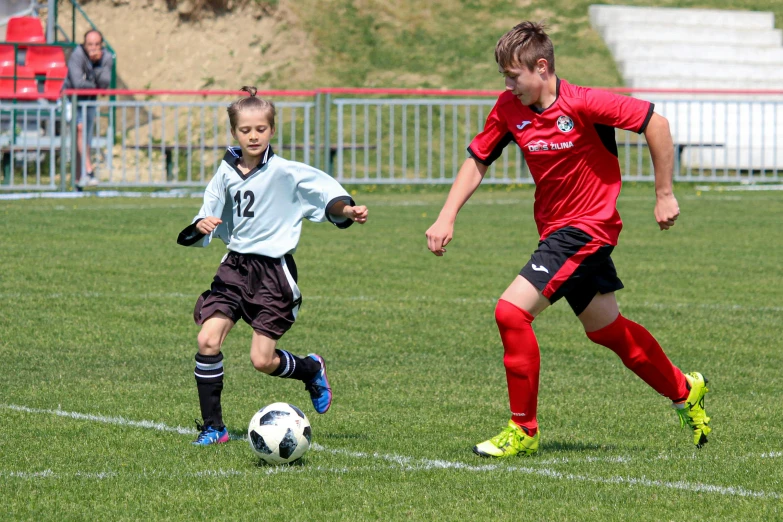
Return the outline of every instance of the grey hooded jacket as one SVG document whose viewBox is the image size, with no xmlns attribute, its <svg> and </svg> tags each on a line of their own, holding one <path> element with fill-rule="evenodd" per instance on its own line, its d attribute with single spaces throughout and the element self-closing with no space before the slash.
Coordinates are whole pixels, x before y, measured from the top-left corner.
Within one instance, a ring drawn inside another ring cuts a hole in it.
<svg viewBox="0 0 783 522">
<path fill-rule="evenodd" d="M 64 87 L 78 89 L 105 89 L 109 88 L 111 81 L 112 67 L 113 59 L 110 53 L 104 50 L 98 63 L 92 63 L 82 45 L 80 45 L 73 50 L 68 60 L 68 74 Z M 83 100 L 94 100 L 97 96 L 79 96 L 78 99 Z"/>
</svg>

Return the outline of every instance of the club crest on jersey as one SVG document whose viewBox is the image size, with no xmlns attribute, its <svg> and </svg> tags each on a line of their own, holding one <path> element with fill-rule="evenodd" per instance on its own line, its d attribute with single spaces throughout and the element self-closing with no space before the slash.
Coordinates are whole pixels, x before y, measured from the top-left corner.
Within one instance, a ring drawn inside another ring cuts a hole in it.
<svg viewBox="0 0 783 522">
<path fill-rule="evenodd" d="M 572 119 L 568 116 L 562 115 L 557 120 L 557 126 L 559 130 L 565 133 L 570 132 L 574 127 L 574 123 Z"/>
</svg>

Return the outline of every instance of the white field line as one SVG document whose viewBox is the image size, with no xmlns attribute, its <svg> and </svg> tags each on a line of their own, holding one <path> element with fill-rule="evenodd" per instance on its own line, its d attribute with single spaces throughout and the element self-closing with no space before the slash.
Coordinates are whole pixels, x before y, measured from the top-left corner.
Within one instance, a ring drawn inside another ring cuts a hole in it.
<svg viewBox="0 0 783 522">
<path fill-rule="evenodd" d="M 111 211 L 134 210 L 175 209 L 183 209 L 192 208 L 196 213 L 198 209 L 194 204 L 183 201 L 182 204 L 157 205 L 152 203 L 148 204 L 115 204 L 95 206 L 76 206 L 76 203 L 70 206 L 64 205 L 57 205 L 52 208 L 45 207 L 26 209 L 26 211 L 47 211 L 51 210 L 60 211 Z M 410 200 L 405 200 L 397 202 L 387 201 L 368 202 L 368 206 L 373 207 L 436 207 L 441 205 L 442 201 Z M 532 199 L 493 199 L 491 200 L 478 200 L 470 202 L 469 205 L 499 206 L 514 205 L 528 205 L 532 204 Z"/>
<path fill-rule="evenodd" d="M 496 464 L 476 465 L 452 461 L 424 459 L 389 454 L 356 452 L 347 450 L 327 448 L 315 443 L 311 446 L 314 450 L 361 459 L 367 459 L 384 461 L 408 471 L 453 470 L 476 472 L 515 472 L 546 477 L 553 479 L 586 482 L 600 484 L 619 484 L 712 493 L 726 495 L 759 498 L 783 498 L 780 493 L 749 490 L 739 486 L 722 486 L 681 481 L 674 482 L 624 476 L 605 477 L 583 474 L 575 474 L 553 470 L 548 468 L 500 465 Z M 0 404 L 0 408 L 29 413 L 52 414 L 82 420 L 111 424 L 145 428 L 185 434 L 195 434 L 194 430 L 186 428 L 168 426 L 162 423 L 150 421 L 134 421 L 119 417 L 111 417 L 58 410 L 40 409 L 16 405 Z M 0 472 L 0 478 L 53 478 L 58 475 L 49 470 L 39 472 Z M 233 475 L 235 470 L 208 470 L 200 472 L 176 474 L 178 476 L 190 476 L 223 477 Z M 333 468 L 308 467 L 304 468 L 284 468 L 268 468 L 270 473 L 277 472 L 272 470 L 308 469 L 335 472 Z M 85 478 L 112 478 L 111 472 L 84 474 Z M 628 462 L 630 458 L 620 457 L 606 462 Z M 769 457 L 783 456 L 783 452 L 773 452 L 762 455 Z M 352 468 L 342 468 L 338 472 L 349 472 Z M 170 476 L 165 472 L 153 472 L 166 476 Z M 566 459 L 563 463 L 573 462 Z M 247 472 L 235 472 L 241 474 Z"/>
<path fill-rule="evenodd" d="M 160 431 L 191 435 L 196 433 L 195 429 L 180 427 L 172 427 L 160 422 L 148 421 L 134 421 L 117 416 L 113 417 L 64 411 L 59 409 L 55 410 L 31 408 L 24 406 L 9 404 L 0 404 L 0 408 L 27 413 L 56 415 L 80 420 L 84 420 L 102 423 L 143 428 L 154 429 Z"/>
<path fill-rule="evenodd" d="M 92 292 L 59 292 L 48 294 L 34 294 L 18 292 L 0 293 L 0 299 L 28 298 L 43 299 L 98 298 L 110 298 L 114 300 L 119 298 L 138 299 L 186 299 L 195 301 L 199 294 L 178 292 L 164 293 L 133 293 L 127 294 Z M 661 309 L 684 308 L 690 309 L 695 308 L 712 310 L 757 312 L 783 312 L 783 306 L 753 306 L 724 303 L 687 303 L 621 302 L 620 307 Z M 457 304 L 495 304 L 499 298 L 485 297 L 448 298 L 429 296 L 404 296 L 396 297 L 357 295 L 341 297 L 343 301 L 364 302 L 427 302 Z M 302 299 L 316 301 L 333 300 L 331 296 L 304 295 Z"/>
<path fill-rule="evenodd" d="M 445 469 L 473 472 L 517 473 L 535 475 L 556 480 L 566 480 L 611 485 L 615 484 L 691 491 L 743 497 L 781 499 L 783 495 L 773 492 L 756 491 L 734 486 L 721 486 L 680 481 L 674 482 L 622 476 L 606 477 L 567 473 L 546 469 L 514 466 L 486 465 L 471 465 L 455 462 L 422 459 L 418 460 L 398 456 L 345 452 L 346 455 L 359 458 L 383 459 L 393 463 L 386 465 L 381 465 L 335 468 L 316 466 L 289 467 L 281 466 L 250 470 L 219 469 L 194 472 L 171 472 L 155 470 L 133 473 L 108 471 L 104 472 L 76 472 L 70 473 L 54 472 L 50 469 L 38 472 L 12 471 L 0 471 L 0 479 L 52 479 L 73 478 L 97 480 L 111 479 L 121 476 L 147 479 L 159 477 L 164 478 L 216 478 L 221 479 L 240 476 L 254 476 L 317 471 L 331 474 L 398 469 L 409 471 L 427 471 Z M 334 453 L 340 453 L 336 450 L 325 450 Z"/>
<path fill-rule="evenodd" d="M 111 205 L 95 207 L 87 207 L 83 206 L 75 207 L 70 207 L 59 205 L 56 206 L 51 209 L 31 209 L 34 210 L 73 211 L 101 211 L 105 210 L 109 211 L 130 210 L 144 210 L 167 209 L 180 209 L 195 208 L 191 205 L 159 205 L 127 204 L 120 204 L 116 205 Z"/>
<path fill-rule="evenodd" d="M 779 191 L 783 190 L 783 184 L 741 184 L 741 185 L 715 186 L 696 186 L 695 189 L 701 191 L 711 191 L 715 192 L 732 191 L 748 192 Z"/>
<path fill-rule="evenodd" d="M 271 466 L 251 470 L 213 469 L 191 472 L 168 471 L 158 470 L 146 470 L 139 472 L 117 472 L 113 471 L 95 472 L 55 472 L 50 469 L 38 472 L 14 471 L 0 471 L 0 479 L 38 479 L 42 478 L 51 479 L 78 478 L 83 479 L 104 480 L 119 477 L 152 478 L 158 477 L 167 478 L 224 478 L 240 476 L 270 475 L 284 473 L 293 473 L 307 471 L 320 471 L 334 474 L 362 470 L 372 470 L 372 467 L 360 468 L 333 468 L 318 466 L 297 467 L 289 466 Z"/>
<path fill-rule="evenodd" d="M 174 191 L 154 192 L 111 191 L 107 190 L 88 193 L 80 192 L 48 192 L 0 194 L 0 201 L 43 199 L 76 200 L 89 201 L 119 198 L 144 199 L 169 199 L 182 200 L 184 204 L 177 207 L 191 206 L 186 200 L 198 200 L 203 198 L 203 192 Z M 681 194 L 676 196 L 681 200 L 740 201 L 750 199 L 750 192 L 756 192 L 752 197 L 753 201 L 764 200 L 780 200 L 774 196 L 759 196 L 758 192 L 771 192 L 783 190 L 783 185 L 747 185 L 745 186 L 696 186 L 697 194 Z M 357 197 L 366 199 L 369 206 L 390 206 L 397 207 L 420 206 L 441 206 L 445 197 L 429 199 L 417 199 L 413 197 L 405 199 L 403 194 L 394 199 L 388 199 L 388 196 L 376 196 L 368 192 Z M 531 203 L 534 197 L 533 191 L 506 198 L 484 198 L 489 189 L 485 186 L 482 195 L 468 201 L 468 205 L 514 205 Z M 164 208 L 156 206 L 143 206 L 137 207 L 121 205 L 101 205 L 93 210 L 124 210 L 138 208 Z M 652 193 L 648 196 L 620 196 L 619 202 L 655 202 Z M 86 210 L 81 207 L 75 208 L 63 206 L 57 210 Z M 505 189 L 498 187 L 496 193 L 501 194 Z M 729 191 L 733 194 L 724 194 Z"/>
</svg>

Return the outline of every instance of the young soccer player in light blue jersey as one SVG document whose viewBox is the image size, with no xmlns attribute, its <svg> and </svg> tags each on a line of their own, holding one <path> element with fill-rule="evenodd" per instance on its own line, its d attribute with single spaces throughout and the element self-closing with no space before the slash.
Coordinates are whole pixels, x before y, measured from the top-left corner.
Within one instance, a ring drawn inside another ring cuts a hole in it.
<svg viewBox="0 0 783 522">
<path fill-rule="evenodd" d="M 194 444 L 205 445 L 227 442 L 230 437 L 222 419 L 221 396 L 223 385 L 222 343 L 240 317 L 253 327 L 250 356 L 253 367 L 268 375 L 303 380 L 317 413 L 325 413 L 331 405 L 332 395 L 323 358 L 316 354 L 299 357 L 276 347 L 277 342 L 294 323 L 301 300 L 293 254 L 299 241 L 303 219 L 318 222 L 328 221 L 340 228 L 346 228 L 354 222 L 365 223 L 369 212 L 365 206 L 357 206 L 342 186 L 326 173 L 304 164 L 284 159 L 274 154 L 270 142 L 275 130 L 275 109 L 273 104 L 256 96 L 256 87 L 242 87 L 250 95 L 232 103 L 228 109 L 231 131 L 239 146 L 228 149 L 215 175 L 205 190 L 203 206 L 192 223 L 179 234 L 178 243 L 185 246 L 207 246 L 214 237 L 221 238 L 229 250 L 220 265 L 209 290 L 200 295 L 194 310 L 194 319 L 200 326 L 195 373 L 203 424 L 196 422 L 200 432 Z"/>
</svg>

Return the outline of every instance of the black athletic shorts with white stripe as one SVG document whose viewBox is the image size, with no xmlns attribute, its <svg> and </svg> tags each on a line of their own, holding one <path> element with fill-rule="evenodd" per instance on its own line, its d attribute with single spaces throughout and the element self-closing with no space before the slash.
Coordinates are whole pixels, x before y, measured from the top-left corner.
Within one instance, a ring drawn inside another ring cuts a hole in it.
<svg viewBox="0 0 783 522">
<path fill-rule="evenodd" d="M 580 315 L 587 307 L 597 293 L 603 294 L 619 290 L 624 287 L 617 275 L 616 270 L 610 255 L 613 250 L 613 246 L 593 239 L 590 235 L 575 227 L 565 227 L 556 231 L 540 242 L 537 249 L 519 274 L 530 282 L 553 304 L 564 296 L 575 314 Z"/>
<path fill-rule="evenodd" d="M 194 319 L 199 325 L 217 312 L 223 313 L 236 323 L 241 317 L 259 333 L 276 340 L 291 328 L 295 320 L 301 301 L 301 294 L 297 285 L 297 270 L 292 256 L 287 255 L 282 258 L 273 258 L 259 255 L 238 253 L 232 251 L 225 256 L 212 282 L 211 289 L 205 292 L 198 298 L 194 311 Z"/>
</svg>

